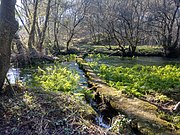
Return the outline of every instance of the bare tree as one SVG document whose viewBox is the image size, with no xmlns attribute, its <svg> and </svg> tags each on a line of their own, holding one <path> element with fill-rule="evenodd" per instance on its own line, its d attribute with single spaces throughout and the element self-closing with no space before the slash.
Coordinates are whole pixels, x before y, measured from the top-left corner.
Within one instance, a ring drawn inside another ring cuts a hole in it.
<svg viewBox="0 0 180 135">
<path fill-rule="evenodd" d="M 151 16 L 149 16 L 150 24 L 151 22 L 152 27 L 156 33 L 156 34 L 160 36 L 161 42 L 163 47 L 165 51 L 166 56 L 172 57 L 170 56 L 175 56 L 175 54 L 179 55 L 180 45 L 179 40 L 180 42 L 180 11 L 179 9 L 180 5 L 178 0 L 155 0 L 155 1 L 151 3 Z"/>
<path fill-rule="evenodd" d="M 29 36 L 28 49 L 34 48 L 40 51 L 45 47 L 47 47 L 54 52 L 59 52 L 65 48 L 67 52 L 77 37 L 81 39 L 90 37 L 87 41 L 91 40 L 91 43 L 95 44 L 99 43 L 105 46 L 108 45 L 107 49 L 112 49 L 111 45 L 116 46 L 115 51 L 120 51 L 123 56 L 133 56 L 138 45 L 146 44 L 147 45 L 162 45 L 165 51 L 166 55 L 178 53 L 179 48 L 180 19 L 179 0 L 110 0 L 53 0 L 35 0 L 31 1 L 27 0 L 22 0 L 22 5 L 17 12 L 26 32 Z"/>
<path fill-rule="evenodd" d="M 39 0 L 35 0 L 35 3 L 33 17 L 33 21 L 29 35 L 28 43 L 28 47 L 29 49 L 30 55 L 35 56 L 37 53 L 33 46 L 34 46 L 35 42 L 35 27 L 37 19 L 37 13 Z"/>
<path fill-rule="evenodd" d="M 66 44 L 66 52 L 70 51 L 69 50 L 69 47 L 72 40 L 74 36 L 77 32 L 77 28 L 83 20 L 85 17 L 88 6 L 88 1 L 84 0 L 73 0 L 66 2 L 64 6 L 65 6 L 65 11 L 64 11 L 62 20 L 61 24 L 63 28 L 66 32 L 66 40 L 65 38 Z"/>
<path fill-rule="evenodd" d="M 146 7 L 145 2 L 142 0 L 129 0 L 123 1 L 118 2 L 116 7 L 115 5 L 115 10 L 117 13 L 115 22 L 113 24 L 114 28 L 113 26 L 114 37 L 117 41 L 121 50 L 123 53 L 123 55 L 133 56 L 137 47 L 141 40 L 143 40 L 144 36 L 143 26 L 145 25 L 146 19 L 145 21 Z M 128 46 L 127 53 L 126 50 L 126 46 Z"/>
<path fill-rule="evenodd" d="M 116 43 L 118 46 L 118 50 L 120 50 L 121 51 L 123 56 L 127 55 L 132 56 L 134 55 L 137 45 L 143 40 L 144 40 L 144 33 L 143 29 L 145 25 L 146 21 L 145 16 L 147 12 L 147 2 L 146 2 L 142 0 L 125 0 L 127 1 L 122 0 L 116 1 L 118 0 L 107 1 L 109 0 L 94 0 L 92 3 L 91 8 L 92 12 L 90 14 L 88 19 L 88 23 L 93 34 L 93 35 L 97 35 L 95 34 L 93 33 L 99 33 L 98 35 L 104 35 L 100 37 L 106 38 L 109 40 L 105 40 L 112 44 Z M 109 44 L 109 49 L 111 49 L 111 47 Z"/>
<path fill-rule="evenodd" d="M 54 20 L 53 25 L 54 27 L 53 28 L 54 42 L 53 40 L 54 45 L 54 49 L 58 51 L 59 52 L 60 52 L 59 41 L 58 37 L 60 24 L 59 22 L 60 22 L 63 11 L 62 13 L 60 5 L 61 4 L 59 0 L 55 0 L 54 5 L 54 10 L 52 10 L 53 14 L 53 22 Z"/>
<path fill-rule="evenodd" d="M 41 53 L 43 45 L 46 33 L 47 26 L 49 19 L 50 12 L 51 0 L 48 0 L 47 8 L 46 9 L 46 13 L 44 25 L 40 34 L 40 37 L 38 47 L 38 48 Z"/>
</svg>

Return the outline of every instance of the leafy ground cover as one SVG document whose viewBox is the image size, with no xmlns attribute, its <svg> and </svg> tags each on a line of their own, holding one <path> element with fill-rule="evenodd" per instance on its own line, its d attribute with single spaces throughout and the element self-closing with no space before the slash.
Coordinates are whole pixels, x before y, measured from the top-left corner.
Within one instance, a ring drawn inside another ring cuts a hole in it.
<svg viewBox="0 0 180 135">
<path fill-rule="evenodd" d="M 142 45 L 144 46 L 137 46 L 136 52 L 137 56 L 138 54 L 141 55 L 146 56 L 150 55 L 154 55 L 161 56 L 163 53 L 163 48 L 160 46 L 152 46 L 148 45 L 150 46 L 146 45 Z"/>
<path fill-rule="evenodd" d="M 43 69 L 39 67 L 38 68 L 38 72 L 34 74 L 32 79 L 30 83 L 32 87 L 36 87 L 41 88 L 44 90 L 49 91 L 67 91 L 65 92 L 69 91 L 73 91 L 77 89 L 77 86 L 79 82 L 80 76 L 75 72 L 77 71 L 69 70 L 68 71 L 67 67 L 63 67 L 59 64 L 56 64 L 52 66 L 47 66 L 47 67 Z"/>
<path fill-rule="evenodd" d="M 78 89 L 77 87 L 79 83 L 80 77 L 75 70 L 71 70 L 62 66 L 58 63 L 55 63 L 55 65 L 51 65 L 41 68 L 40 67 L 27 84 L 28 88 L 20 87 L 16 87 L 15 90 L 17 93 L 14 97 L 10 97 L 4 96 L 0 97 L 0 134 L 17 134 L 21 135 L 28 134 L 58 134 L 102 134 L 108 133 L 103 129 L 96 125 L 91 121 L 93 116 L 93 120 L 96 114 L 90 106 L 84 102 L 84 95 L 81 90 L 79 95 L 73 93 Z M 136 96 L 140 96 L 156 91 L 159 93 L 166 91 L 170 91 L 175 89 L 175 88 L 179 89 L 179 83 L 176 81 L 179 81 L 179 68 L 175 66 L 170 65 L 166 67 L 154 66 L 146 66 L 138 65 L 134 67 L 118 67 L 103 65 L 105 64 L 100 65 L 96 62 L 92 62 L 91 65 L 99 74 L 103 78 L 113 87 L 120 89 L 128 94 L 132 94 Z M 122 122 L 123 118 L 120 118 L 119 123 L 120 127 L 116 126 L 111 130 L 115 135 L 121 128 L 123 134 L 125 128 L 122 125 L 127 122 Z M 171 121 L 175 121 L 177 125 L 180 123 L 179 116 L 174 117 L 161 113 L 161 117 L 162 117 Z M 162 80 L 166 80 L 166 81 L 156 85 L 151 88 L 152 82 L 150 81 L 146 82 L 149 77 L 153 81 L 154 76 L 158 76 L 156 81 Z M 167 100 L 170 98 L 161 94 L 156 96 L 157 99 L 162 101 Z M 146 76 L 143 81 L 139 79 L 143 77 L 144 71 Z M 161 84 L 168 82 L 164 87 Z M 98 58 L 106 57 L 99 55 Z M 151 76 L 151 72 L 154 73 Z M 165 71 L 168 74 L 164 74 Z M 172 77 L 175 78 L 172 81 Z M 83 92 L 87 92 L 84 89 Z M 171 85 L 173 82 L 173 86 Z M 133 83 L 134 85 L 130 84 Z"/>
<path fill-rule="evenodd" d="M 132 94 L 136 96 L 141 96 L 156 92 L 157 93 L 167 93 L 167 91 L 177 90 L 180 89 L 180 69 L 179 67 L 175 65 L 157 66 L 153 66 L 135 65 L 131 67 L 125 67 L 121 66 L 117 67 L 113 66 L 109 66 L 104 64 L 99 65 L 96 63 L 92 64 L 91 62 L 91 65 L 102 78 L 111 86 L 123 91 L 124 92 L 128 94 Z M 160 96 L 159 98 L 166 100 L 166 96 Z"/>
<path fill-rule="evenodd" d="M 109 49 L 109 45 L 81 45 L 80 47 L 78 46 L 79 47 L 81 52 L 87 52 L 88 49 L 88 52 L 95 53 L 109 54 L 114 55 L 112 54 L 120 55 L 120 53 L 115 53 L 118 52 L 118 48 L 119 50 L 118 46 L 114 45 L 111 45 L 111 49 Z M 154 45 L 156 46 L 144 45 L 140 45 L 142 46 L 137 46 L 136 53 L 135 51 L 135 56 L 163 56 L 164 52 L 163 53 L 163 48 L 160 46 Z M 126 49 L 128 49 L 128 46 L 125 46 Z"/>
<path fill-rule="evenodd" d="M 91 61 L 93 62 L 89 62 L 89 64 L 95 71 L 109 86 L 114 87 L 121 91 L 128 96 L 132 97 L 135 96 L 153 104 L 160 108 L 159 113 L 159 117 L 160 117 L 175 124 L 178 129 L 180 128 L 180 122 L 179 111 L 174 112 L 173 109 L 175 106 L 180 100 L 180 67 L 177 65 L 152 66 L 142 65 L 136 65 L 127 67 L 125 66 L 112 66 L 105 64 L 100 64 L 96 61 Z"/>
<path fill-rule="evenodd" d="M 78 84 L 80 83 L 80 78 L 79 74 L 75 71 L 66 67 L 59 63 L 55 63 L 55 65 L 48 65 L 38 69 L 34 69 L 34 73 L 26 84 L 25 87 L 17 85 L 14 89 L 17 95 L 11 97 L 4 95 L 0 98 L 0 134 L 12 135 L 37 134 L 44 134 L 48 135 L 52 134 L 57 135 L 68 135 L 95 134 L 99 135 L 108 134 L 115 134 L 133 132 L 131 128 L 128 120 L 124 116 L 118 115 L 113 119 L 111 127 L 107 130 L 97 125 L 97 120 L 101 123 L 102 116 L 98 117 L 96 112 L 94 110 L 89 104 L 85 102 L 85 93 L 92 96 L 92 93 L 87 93 L 91 91 L 83 89 L 79 90 Z"/>
<path fill-rule="evenodd" d="M 180 68 L 171 65 L 167 65 L 163 67 L 159 66 L 148 66 L 136 65 L 132 67 L 126 67 L 118 66 L 120 67 L 108 66 L 104 64 L 100 65 L 100 68 L 97 68 L 100 76 L 106 80 L 110 86 L 115 87 L 129 94 L 134 94 L 132 95 L 141 96 L 147 94 L 154 91 L 157 92 L 162 92 L 167 91 L 172 89 L 176 89 L 180 88 Z"/>
</svg>

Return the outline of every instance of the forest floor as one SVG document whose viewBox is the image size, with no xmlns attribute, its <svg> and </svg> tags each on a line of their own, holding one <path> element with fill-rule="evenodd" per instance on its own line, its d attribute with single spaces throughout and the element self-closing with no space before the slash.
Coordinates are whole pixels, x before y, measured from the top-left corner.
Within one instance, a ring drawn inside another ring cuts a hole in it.
<svg viewBox="0 0 180 135">
<path fill-rule="evenodd" d="M 95 113 L 93 109 L 87 104 L 82 100 L 70 94 L 50 92 L 39 91 L 29 90 L 24 90 L 25 88 L 16 87 L 16 94 L 12 97 L 7 96 L 3 95 L 0 96 L 0 135 L 26 135 L 24 134 L 33 135 L 74 135 L 79 134 L 85 135 L 92 134 L 101 135 L 105 134 L 105 130 L 94 124 L 93 123 L 92 118 L 95 117 Z"/>
</svg>

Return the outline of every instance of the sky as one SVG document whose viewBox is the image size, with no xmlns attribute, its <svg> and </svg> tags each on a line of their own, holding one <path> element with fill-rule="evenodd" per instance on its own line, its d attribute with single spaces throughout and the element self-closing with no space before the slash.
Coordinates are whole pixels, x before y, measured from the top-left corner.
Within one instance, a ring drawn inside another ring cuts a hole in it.
<svg viewBox="0 0 180 135">
<path fill-rule="evenodd" d="M 21 6 L 21 0 L 16 0 L 16 4 L 17 5 Z M 17 16 L 17 19 L 19 23 L 20 27 L 22 24 L 19 18 Z M 17 9 L 19 8 L 16 6 Z"/>
<path fill-rule="evenodd" d="M 19 5 L 21 4 L 21 0 L 16 0 L 16 4 Z"/>
</svg>

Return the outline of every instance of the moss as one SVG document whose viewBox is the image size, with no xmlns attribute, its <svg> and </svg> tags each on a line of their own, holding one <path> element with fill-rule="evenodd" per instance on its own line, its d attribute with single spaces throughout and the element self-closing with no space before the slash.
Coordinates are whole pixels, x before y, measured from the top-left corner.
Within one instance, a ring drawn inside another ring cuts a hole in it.
<svg viewBox="0 0 180 135">
<path fill-rule="evenodd" d="M 178 129 L 180 129 L 180 115 L 176 116 L 173 117 L 173 122 Z"/>
<path fill-rule="evenodd" d="M 157 113 L 158 108 L 155 106 L 151 104 L 141 104 L 144 111 L 153 112 L 154 114 L 158 114 Z"/>
<path fill-rule="evenodd" d="M 180 129 L 180 115 L 174 114 L 176 113 L 172 114 L 169 114 L 161 111 L 161 113 L 160 111 L 158 117 L 160 117 L 162 119 L 174 124 L 174 126 L 178 129 Z"/>
</svg>

